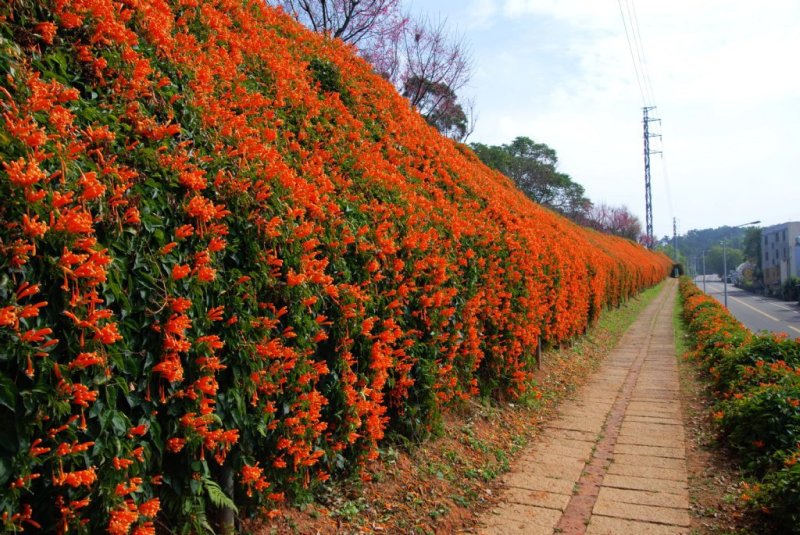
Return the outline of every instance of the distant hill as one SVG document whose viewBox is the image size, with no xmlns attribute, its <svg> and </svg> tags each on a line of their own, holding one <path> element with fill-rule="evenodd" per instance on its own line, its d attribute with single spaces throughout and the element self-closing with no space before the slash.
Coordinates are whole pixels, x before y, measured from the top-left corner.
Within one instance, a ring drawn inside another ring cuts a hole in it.
<svg viewBox="0 0 800 535">
<path fill-rule="evenodd" d="M 724 226 L 711 229 L 694 229 L 690 230 L 684 235 L 679 235 L 678 238 L 680 251 L 690 256 L 698 255 L 704 250 L 709 250 L 712 246 L 719 245 L 723 239 L 726 239 L 728 246 L 738 249 L 742 249 L 742 242 L 747 229 L 743 228 Z M 660 242 L 664 247 L 672 247 L 672 237 L 665 236 Z"/>
</svg>

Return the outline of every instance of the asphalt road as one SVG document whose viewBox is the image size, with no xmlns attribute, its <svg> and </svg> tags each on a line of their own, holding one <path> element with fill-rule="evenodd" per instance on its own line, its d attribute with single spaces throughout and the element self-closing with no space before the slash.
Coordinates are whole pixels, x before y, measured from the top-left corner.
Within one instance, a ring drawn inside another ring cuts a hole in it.
<svg viewBox="0 0 800 535">
<path fill-rule="evenodd" d="M 795 302 L 787 302 L 750 293 L 728 284 L 728 310 L 752 332 L 768 331 L 785 333 L 794 338 L 800 337 L 800 306 Z M 722 303 L 724 302 L 724 286 L 720 279 L 707 277 L 705 287 L 706 292 Z M 695 282 L 699 288 L 703 289 L 702 277 L 698 277 Z"/>
</svg>

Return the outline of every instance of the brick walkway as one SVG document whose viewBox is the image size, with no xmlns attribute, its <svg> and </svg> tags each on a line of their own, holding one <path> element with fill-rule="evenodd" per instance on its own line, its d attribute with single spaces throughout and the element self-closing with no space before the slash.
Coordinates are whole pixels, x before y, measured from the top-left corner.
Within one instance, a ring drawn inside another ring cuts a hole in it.
<svg viewBox="0 0 800 535">
<path fill-rule="evenodd" d="M 689 509 L 682 419 L 672 317 L 677 284 L 670 279 L 662 291 L 642 313 L 588 384 L 572 400 L 563 403 L 556 418 L 545 429 L 536 444 L 525 453 L 505 479 L 507 488 L 499 506 L 484 517 L 481 534 L 570 534 L 659 535 L 689 533 Z"/>
</svg>

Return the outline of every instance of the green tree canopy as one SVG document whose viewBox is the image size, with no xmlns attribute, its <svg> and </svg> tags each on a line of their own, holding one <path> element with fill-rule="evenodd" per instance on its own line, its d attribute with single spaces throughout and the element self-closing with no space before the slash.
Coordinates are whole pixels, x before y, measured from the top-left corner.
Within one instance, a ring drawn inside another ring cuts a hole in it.
<svg viewBox="0 0 800 535">
<path fill-rule="evenodd" d="M 522 191 L 537 203 L 547 206 L 573 218 L 585 212 L 591 203 L 585 196 L 585 190 L 581 185 L 573 181 L 569 175 L 557 171 L 558 161 L 556 151 L 545 144 L 536 142 L 527 137 L 521 136 L 516 138 L 509 144 L 494 146 L 477 143 L 471 144 L 472 149 L 484 163 L 511 178 Z"/>
<path fill-rule="evenodd" d="M 745 233 L 743 239 L 743 252 L 746 259 L 757 264 L 760 271 L 761 267 L 761 246 L 762 242 L 761 235 L 761 227 L 750 227 L 745 229 Z"/>
<path fill-rule="evenodd" d="M 468 118 L 454 91 L 447 84 L 440 82 L 434 82 L 418 76 L 413 76 L 405 82 L 403 95 L 414 103 L 427 122 L 445 135 L 453 139 L 460 140 L 464 139 L 468 132 Z"/>
<path fill-rule="evenodd" d="M 726 263 L 728 271 L 734 270 L 743 260 L 743 255 L 741 250 L 727 246 L 725 248 L 723 259 L 723 245 L 715 244 L 706 252 L 706 274 L 716 273 L 722 278 L 724 271 L 724 263 Z"/>
</svg>

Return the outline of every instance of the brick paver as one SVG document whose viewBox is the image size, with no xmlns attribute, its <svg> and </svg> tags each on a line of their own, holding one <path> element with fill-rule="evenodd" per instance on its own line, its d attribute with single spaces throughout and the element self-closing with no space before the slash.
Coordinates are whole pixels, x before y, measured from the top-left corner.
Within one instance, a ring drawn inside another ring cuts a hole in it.
<svg viewBox="0 0 800 535">
<path fill-rule="evenodd" d="M 507 487 L 501 504 L 484 518 L 481 528 L 483 534 L 529 533 L 536 534 L 641 534 L 668 535 L 688 533 L 689 509 L 683 428 L 671 314 L 676 293 L 676 282 L 668 281 L 661 293 L 641 314 L 587 385 L 570 401 L 563 403 L 557 418 L 547 425 L 539 441 L 521 457 L 503 481 Z"/>
</svg>

